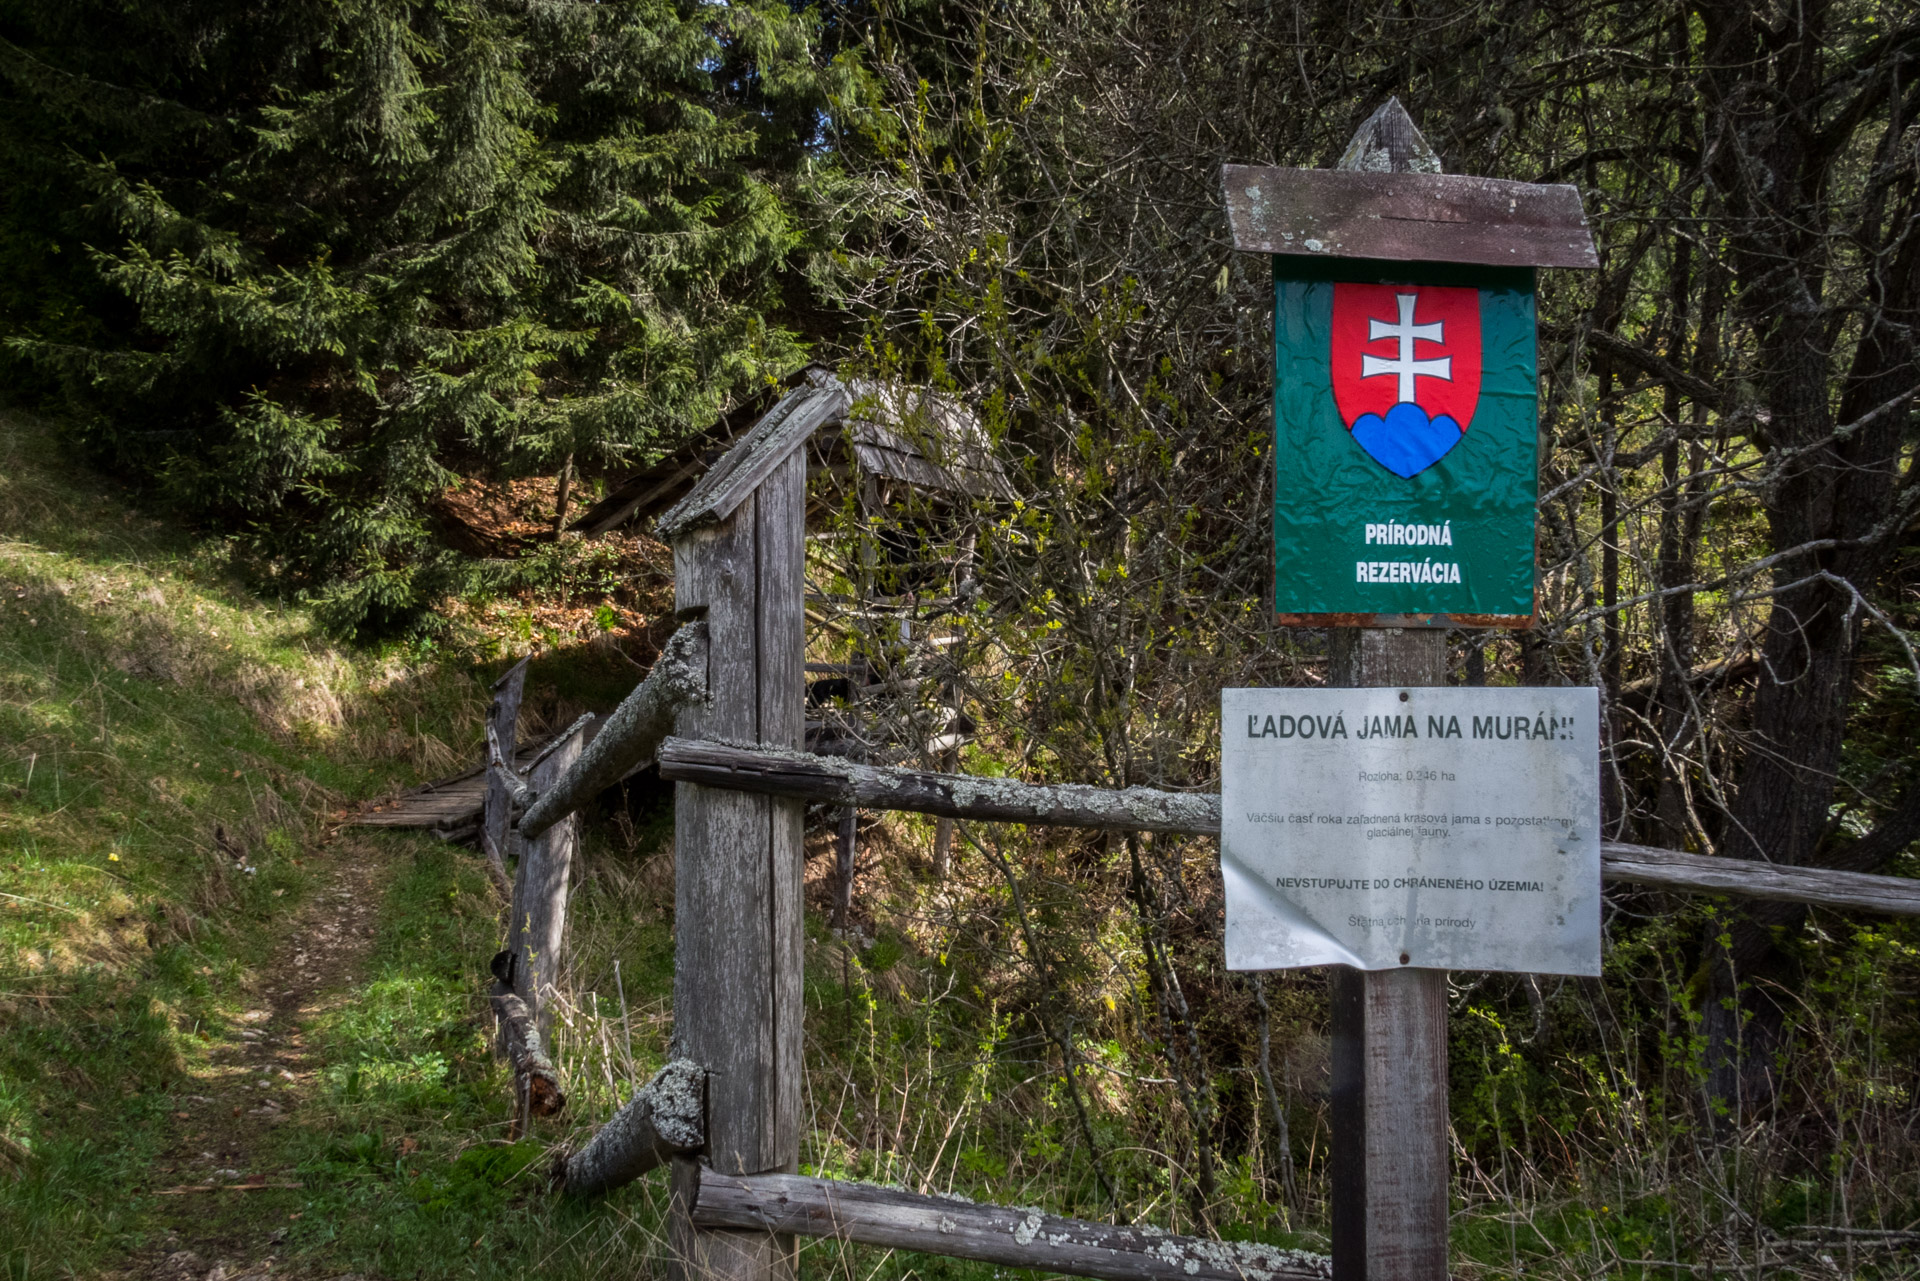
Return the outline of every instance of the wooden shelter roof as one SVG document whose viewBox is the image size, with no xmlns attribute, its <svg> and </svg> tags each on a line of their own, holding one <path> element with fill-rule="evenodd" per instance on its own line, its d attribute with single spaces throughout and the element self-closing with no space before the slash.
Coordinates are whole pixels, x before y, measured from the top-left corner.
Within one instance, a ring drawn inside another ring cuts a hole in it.
<svg viewBox="0 0 1920 1281">
<path fill-rule="evenodd" d="M 657 515 L 657 533 L 663 538 L 725 519 L 784 458 L 816 437 L 862 473 L 941 493 L 962 493 L 978 497 L 1011 496 L 1011 487 L 980 422 L 962 403 L 928 389 L 839 377 L 817 367 L 742 431 L 726 422 L 644 471 L 628 478 L 581 516 L 571 527 L 589 537 L 636 519 Z"/>
</svg>

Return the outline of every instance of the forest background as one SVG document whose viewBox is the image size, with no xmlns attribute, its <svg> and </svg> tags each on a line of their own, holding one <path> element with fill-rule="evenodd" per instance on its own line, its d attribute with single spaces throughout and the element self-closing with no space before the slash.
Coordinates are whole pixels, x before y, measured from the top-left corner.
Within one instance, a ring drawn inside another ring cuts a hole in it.
<svg viewBox="0 0 1920 1281">
<path fill-rule="evenodd" d="M 0 9 L 0 361 L 10 401 L 44 415 L 73 454 L 132 487 L 142 507 L 192 528 L 236 582 L 304 610 L 341 643 L 491 676 L 510 652 L 569 639 L 502 622 L 557 594 L 589 605 L 600 631 L 645 630 L 647 553 L 539 532 L 476 548 L 451 517 L 462 494 L 506 493 L 556 531 L 574 503 L 765 397 L 809 361 L 938 386 L 976 407 L 1019 497 L 964 512 L 942 535 L 976 547 L 975 581 L 926 618 L 952 637 L 941 673 L 977 729 L 965 766 L 1041 779 L 1212 790 L 1220 687 L 1322 681 L 1325 638 L 1270 624 L 1268 513 L 1274 498 L 1268 264 L 1230 251 L 1217 178 L 1222 162 L 1332 165 L 1361 118 L 1397 94 L 1450 171 L 1579 185 L 1603 267 L 1542 276 L 1540 618 L 1530 632 L 1454 636 L 1457 680 L 1601 687 L 1607 836 L 1737 858 L 1913 875 L 1920 830 L 1920 360 L 1920 17 L 1895 3 L 1401 2 L 627 3 L 5 3 Z M 958 1184 L 994 1196 L 1246 1234 L 1325 1228 L 1324 994 L 1318 976 L 1225 973 L 1211 844 L 969 829 L 937 878 L 910 823 L 875 834 L 898 858 L 873 874 L 813 1064 L 853 1089 L 809 1141 L 818 1168 Z M 1748 1261 L 1809 1223 L 1908 1242 L 1920 1215 L 1918 941 L 1911 927 L 1777 905 L 1742 909 L 1639 892 L 1609 892 L 1607 976 L 1597 984 L 1459 975 L 1453 1077 L 1460 1201 L 1496 1256 Z M 923 1097 L 946 1133 L 888 1123 L 876 1102 Z M 889 643 L 857 628 L 833 656 Z"/>
</svg>

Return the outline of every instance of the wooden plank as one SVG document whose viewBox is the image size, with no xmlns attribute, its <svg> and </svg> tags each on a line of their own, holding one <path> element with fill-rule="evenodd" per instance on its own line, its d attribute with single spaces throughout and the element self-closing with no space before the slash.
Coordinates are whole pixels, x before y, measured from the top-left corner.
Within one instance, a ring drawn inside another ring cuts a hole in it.
<svg viewBox="0 0 1920 1281">
<path fill-rule="evenodd" d="M 617 527 L 662 499 L 680 487 L 689 484 L 701 472 L 698 460 L 691 460 L 682 465 L 671 469 L 663 478 L 641 477 L 629 482 L 582 514 L 571 528 L 586 538 L 598 537 Z"/>
<path fill-rule="evenodd" d="M 551 994 L 561 982 L 565 958 L 566 915 L 571 861 L 575 845 L 575 821 L 570 817 L 547 829 L 540 838 L 524 842 L 513 886 L 506 950 L 511 954 L 511 986 L 532 1011 L 544 1043 L 552 1022 Z M 584 719 L 536 760 L 530 785 L 537 792 L 549 787 L 578 757 Z"/>
<path fill-rule="evenodd" d="M 1175 793 L 1140 787 L 1118 790 L 1074 784 L 1031 784 L 1008 779 L 914 771 L 856 764 L 837 757 L 738 748 L 733 745 L 668 738 L 659 751 L 662 778 L 790 796 L 830 804 L 921 813 L 951 818 L 1147 832 L 1218 838 L 1221 806 L 1217 793 Z M 1602 879 L 1686 891 L 1788 901 L 1903 916 L 1920 916 L 1920 880 L 1744 861 L 1614 842 L 1602 842 Z"/>
<path fill-rule="evenodd" d="M 726 518 L 750 497 L 771 472 L 803 445 L 813 432 L 842 415 L 851 399 L 839 381 L 826 377 L 819 386 L 810 382 L 789 393 L 767 413 L 697 482 L 687 496 L 661 516 L 657 525 L 660 538 L 671 540 L 688 531 Z"/>
<path fill-rule="evenodd" d="M 1411 173 L 1360 173 L 1312 169 L 1226 165 L 1221 174 L 1235 249 L 1286 256 L 1465 263 L 1495 266 L 1593 268 L 1599 265 L 1576 187 L 1564 184 L 1536 184 L 1462 175 Z"/>
<path fill-rule="evenodd" d="M 1424 1281 L 1447 1276 L 1450 1171 L 1448 1098 L 1447 974 L 1445 970 L 1415 969 L 1369 972 L 1330 966 L 1332 1103 L 1330 1159 L 1334 1281 Z M 1352 688 L 1431 687 L 1446 683 L 1446 633 L 1421 630 L 1388 631 L 1347 628 L 1329 630 L 1328 684 Z"/>
<path fill-rule="evenodd" d="M 701 1168 L 693 1199 L 694 1224 L 839 1239 L 1051 1273 L 1130 1281 L 1323 1281 L 1332 1275 L 1325 1256 L 1253 1243 L 1235 1243 L 1172 1235 L 1151 1227 L 1122 1226 L 1061 1217 L 1034 1209 L 978 1204 L 961 1198 L 920 1195 L 899 1189 L 786 1174 L 731 1176 Z"/>
<path fill-rule="evenodd" d="M 798 1070 L 786 1044 L 801 1017 L 799 1007 L 784 1011 L 799 978 L 784 973 L 799 944 L 775 936 L 788 893 L 774 853 L 785 847 L 785 801 L 680 781 L 675 797 L 676 939 L 674 996 L 676 1052 L 708 1069 L 706 1135 L 712 1165 L 731 1174 L 789 1168 L 797 1158 Z M 761 643 L 798 628 L 762 618 L 763 596 L 799 607 L 800 587 L 776 584 L 786 540 L 775 535 L 764 567 L 759 529 L 762 517 L 784 523 L 788 470 L 772 465 L 761 476 L 779 474 L 768 502 L 741 501 L 721 523 L 690 526 L 674 540 L 676 608 L 682 620 L 704 616 L 709 633 L 707 702 L 682 708 L 677 729 L 750 743 L 782 723 L 778 691 L 763 687 Z M 685 1281 L 787 1281 L 795 1274 L 791 1244 L 767 1236 L 700 1229 L 675 1212 L 669 1227 L 673 1274 Z M 791 671 L 796 726 L 803 693 L 802 653 L 787 664 L 773 659 L 773 672 Z M 804 452 L 791 451 L 774 463 L 792 462 L 804 484 Z"/>
<path fill-rule="evenodd" d="M 805 569 L 806 457 L 798 450 L 772 471 L 756 493 L 757 625 L 758 742 L 778 748 L 798 751 L 805 734 Z M 801 1132 L 804 1030 L 804 802 L 790 798 L 769 798 L 767 861 L 772 1002 L 770 1161 L 759 1170 L 797 1171 Z"/>
<path fill-rule="evenodd" d="M 505 761 L 516 760 L 517 725 L 530 658 L 521 658 L 492 687 L 493 697 L 487 718 Z M 480 846 L 496 884 L 505 883 L 511 799 L 499 782 L 490 775 L 485 775 L 483 813 L 480 828 Z"/>
</svg>

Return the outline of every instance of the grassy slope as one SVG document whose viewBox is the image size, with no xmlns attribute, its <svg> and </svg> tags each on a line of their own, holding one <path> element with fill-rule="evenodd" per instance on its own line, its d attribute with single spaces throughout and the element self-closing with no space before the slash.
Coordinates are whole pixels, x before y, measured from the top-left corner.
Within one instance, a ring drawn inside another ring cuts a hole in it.
<svg viewBox="0 0 1920 1281">
<path fill-rule="evenodd" d="M 109 485 L 75 470 L 35 423 L 0 418 L 0 912 L 0 1277 L 94 1276 L 183 1241 L 212 1220 L 217 1241 L 241 1253 L 266 1247 L 246 1231 L 286 1226 L 280 1259 L 323 1275 L 350 1267 L 394 1275 L 523 1274 L 536 1258 L 604 1259 L 611 1230 L 547 1213 L 532 1178 L 510 1178 L 537 1150 L 484 1146 L 505 1120 L 504 1091 L 486 1050 L 472 969 L 494 947 L 495 911 L 471 859 L 412 834 L 365 835 L 323 845 L 324 825 L 340 805 L 446 770 L 478 729 L 486 672 L 332 649 L 301 614 L 251 599 L 220 572 L 218 551 L 128 511 Z M 297 1171 L 304 1190 L 211 1198 L 156 1198 L 184 1129 L 182 1102 L 213 1086 L 245 1012 L 278 982 L 276 945 L 341 856 L 379 863 L 386 897 L 374 946 L 305 1028 L 323 1066 L 286 1100 L 291 1116 L 253 1163 Z M 645 1202 L 644 1191 L 596 1213 L 611 1226 Z"/>
</svg>

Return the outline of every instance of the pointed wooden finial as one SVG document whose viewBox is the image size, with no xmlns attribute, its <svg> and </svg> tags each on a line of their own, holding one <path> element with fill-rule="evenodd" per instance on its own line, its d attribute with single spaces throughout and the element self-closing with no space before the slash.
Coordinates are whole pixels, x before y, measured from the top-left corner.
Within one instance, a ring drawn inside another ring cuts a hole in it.
<svg viewBox="0 0 1920 1281">
<path fill-rule="evenodd" d="M 1359 126 L 1336 168 L 1345 171 L 1442 173 L 1441 160 L 1415 125 L 1397 97 L 1392 97 Z"/>
</svg>

